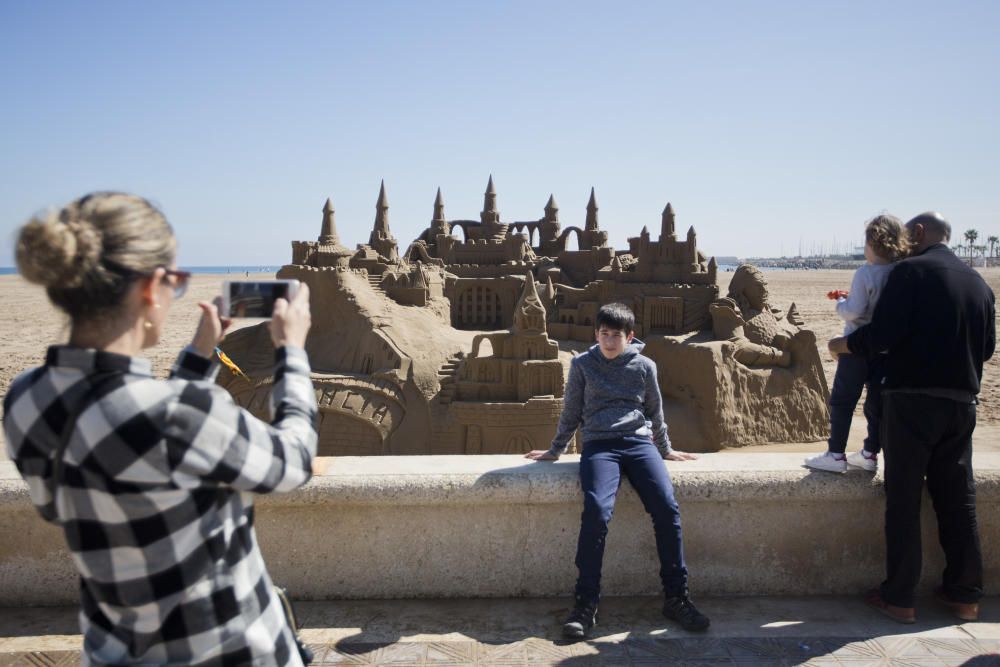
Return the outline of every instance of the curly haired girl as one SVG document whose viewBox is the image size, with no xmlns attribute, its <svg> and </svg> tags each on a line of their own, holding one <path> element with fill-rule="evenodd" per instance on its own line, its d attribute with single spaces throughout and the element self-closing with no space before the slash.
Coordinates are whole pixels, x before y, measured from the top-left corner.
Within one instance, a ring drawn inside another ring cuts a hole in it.
<svg viewBox="0 0 1000 667">
<path fill-rule="evenodd" d="M 849 464 L 873 472 L 877 469 L 877 457 L 881 447 L 879 440 L 880 404 L 880 393 L 884 370 L 884 355 L 879 354 L 869 358 L 853 354 L 839 354 L 830 401 L 831 432 L 827 452 L 805 460 L 805 466 L 815 469 L 836 472 L 845 472 Z M 894 263 L 908 255 L 910 244 L 906 230 L 901 221 L 892 215 L 880 214 L 866 224 L 864 253 L 867 262 L 856 271 L 849 293 L 841 293 L 837 300 L 837 313 L 845 322 L 844 335 L 848 335 L 870 321 L 880 294 Z M 868 387 L 863 409 L 867 422 L 867 435 L 862 451 L 845 455 L 847 440 L 853 414 L 863 387 Z"/>
</svg>

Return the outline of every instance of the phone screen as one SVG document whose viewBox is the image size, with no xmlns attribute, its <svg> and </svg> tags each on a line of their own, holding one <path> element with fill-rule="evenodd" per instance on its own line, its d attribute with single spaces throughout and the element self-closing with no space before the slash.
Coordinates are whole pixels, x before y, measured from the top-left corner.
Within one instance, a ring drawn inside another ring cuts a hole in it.
<svg viewBox="0 0 1000 667">
<path fill-rule="evenodd" d="M 275 302 L 278 298 L 287 298 L 289 284 L 285 282 L 230 282 L 229 287 L 229 317 L 242 318 L 271 318 Z"/>
</svg>

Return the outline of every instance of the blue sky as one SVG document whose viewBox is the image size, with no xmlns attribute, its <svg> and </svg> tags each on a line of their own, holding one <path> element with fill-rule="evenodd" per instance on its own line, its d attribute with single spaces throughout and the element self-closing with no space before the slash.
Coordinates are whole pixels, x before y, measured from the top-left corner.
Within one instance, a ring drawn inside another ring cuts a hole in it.
<svg viewBox="0 0 1000 667">
<path fill-rule="evenodd" d="M 333 197 L 341 239 L 350 246 L 368 240 L 380 179 L 387 181 L 391 229 L 403 248 L 429 224 L 436 187 L 442 187 L 448 218 L 478 218 L 487 177 L 494 174 L 502 220 L 538 219 L 550 193 L 556 194 L 563 226 L 583 224 L 589 189 L 596 187 L 601 223 L 619 249 L 646 224 L 655 231 L 665 202 L 673 202 L 681 231 L 694 224 L 702 251 L 716 255 L 786 254 L 861 241 L 864 220 L 885 209 L 905 219 L 928 208 L 941 210 L 959 232 L 976 227 L 981 237 L 1000 234 L 1000 2 L 706 2 L 698 3 L 482 2 L 38 2 L 4 0 L 0 13 L 0 265 L 12 265 L 14 232 L 33 212 L 98 188 L 134 191 L 159 202 L 180 237 L 180 264 L 280 264 L 290 260 L 290 241 L 318 236 L 325 197 Z"/>
</svg>

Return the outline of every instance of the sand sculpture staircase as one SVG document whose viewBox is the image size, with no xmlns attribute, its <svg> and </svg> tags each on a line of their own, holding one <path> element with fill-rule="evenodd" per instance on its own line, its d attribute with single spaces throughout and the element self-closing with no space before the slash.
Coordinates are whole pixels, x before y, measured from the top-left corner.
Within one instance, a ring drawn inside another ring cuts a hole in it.
<svg viewBox="0 0 1000 667">
<path fill-rule="evenodd" d="M 497 232 L 490 237 L 492 241 L 503 241 L 508 235 L 510 225 L 506 223 L 498 223 Z"/>
<path fill-rule="evenodd" d="M 382 275 L 375 274 L 369 273 L 367 276 L 368 283 L 375 292 L 385 295 L 386 293 L 385 289 L 381 285 Z"/>
<path fill-rule="evenodd" d="M 441 388 L 439 394 L 439 401 L 446 405 L 451 403 L 454 399 L 455 394 L 457 390 L 457 372 L 462 360 L 460 356 L 454 355 L 447 360 L 438 371 L 438 377 Z"/>
</svg>

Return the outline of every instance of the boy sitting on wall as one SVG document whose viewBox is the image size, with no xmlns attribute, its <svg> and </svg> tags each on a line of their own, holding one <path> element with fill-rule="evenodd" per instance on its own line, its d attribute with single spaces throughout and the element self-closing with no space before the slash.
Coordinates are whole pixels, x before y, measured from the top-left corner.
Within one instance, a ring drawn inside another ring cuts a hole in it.
<svg viewBox="0 0 1000 667">
<path fill-rule="evenodd" d="M 564 405 L 556 435 L 549 450 L 533 450 L 524 456 L 534 460 L 558 460 L 577 428 L 582 425 L 583 450 L 579 469 L 584 501 L 576 558 L 579 575 L 576 586 L 574 607 L 562 628 L 567 638 L 584 638 L 596 624 L 603 554 L 607 532 L 622 474 L 628 478 L 653 521 L 662 584 L 666 597 L 663 613 L 689 631 L 707 630 L 711 621 L 697 610 L 688 596 L 687 573 L 683 555 L 680 515 L 664 460 L 694 460 L 694 455 L 672 450 L 667 434 L 655 362 L 639 354 L 645 345 L 634 337 L 635 316 L 623 303 L 604 305 L 597 316 L 595 337 L 598 343 L 572 361 L 564 397 Z"/>
</svg>

